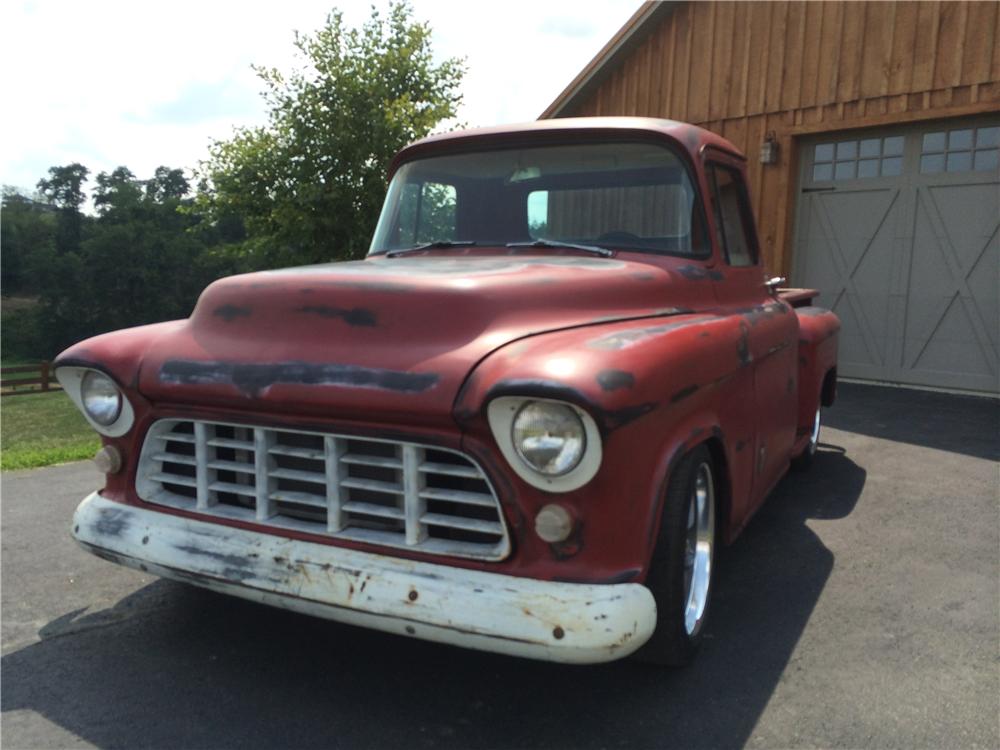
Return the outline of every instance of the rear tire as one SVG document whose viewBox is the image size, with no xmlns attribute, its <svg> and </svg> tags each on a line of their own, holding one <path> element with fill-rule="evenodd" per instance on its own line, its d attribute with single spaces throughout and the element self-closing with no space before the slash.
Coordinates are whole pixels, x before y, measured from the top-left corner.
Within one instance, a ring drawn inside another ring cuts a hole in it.
<svg viewBox="0 0 1000 750">
<path fill-rule="evenodd" d="M 821 407 L 817 406 L 809 441 L 803 452 L 798 456 L 792 460 L 792 468 L 797 471 L 804 471 L 810 468 L 814 460 L 818 448 L 821 425 Z"/>
<path fill-rule="evenodd" d="M 717 483 L 710 453 L 705 446 L 699 446 L 682 459 L 674 471 L 667 489 L 658 539 L 646 583 L 653 595 L 657 605 L 657 623 L 653 636 L 636 655 L 638 659 L 655 664 L 677 666 L 689 663 L 695 654 L 703 633 L 711 596 L 716 536 Z"/>
</svg>

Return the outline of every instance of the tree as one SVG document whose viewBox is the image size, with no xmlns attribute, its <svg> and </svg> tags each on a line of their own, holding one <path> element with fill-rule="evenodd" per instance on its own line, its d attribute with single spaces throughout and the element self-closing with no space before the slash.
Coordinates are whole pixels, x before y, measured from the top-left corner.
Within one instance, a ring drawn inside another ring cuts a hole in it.
<svg viewBox="0 0 1000 750">
<path fill-rule="evenodd" d="M 110 174 L 102 172 L 96 177 L 97 187 L 94 192 L 94 206 L 102 216 L 106 216 L 113 210 L 123 211 L 138 206 L 143 197 L 143 191 L 133 173 L 126 167 L 120 166 Z"/>
<path fill-rule="evenodd" d="M 54 238 L 65 211 L 78 212 L 84 198 L 82 184 L 87 169 L 52 168 L 42 187 L 47 203 L 36 202 L 5 190 L 2 220 L 4 283 L 37 293 L 37 305 L 4 322 L 5 347 L 21 355 L 48 358 L 75 341 L 113 329 L 187 316 L 204 285 L 234 270 L 230 260 L 208 251 L 203 236 L 188 231 L 199 216 L 179 209 L 192 201 L 184 198 L 190 188 L 182 170 L 160 166 L 150 180 L 140 180 L 125 166 L 97 174 L 93 200 L 99 217 L 85 217 L 86 233 L 75 249 L 60 251 Z"/>
<path fill-rule="evenodd" d="M 155 171 L 153 178 L 145 182 L 145 191 L 147 200 L 162 204 L 172 201 L 178 201 L 185 197 L 190 191 L 190 183 L 184 176 L 183 169 L 173 169 L 163 166 L 158 166 Z"/>
<path fill-rule="evenodd" d="M 286 75 L 275 69 L 255 69 L 265 85 L 264 97 L 270 109 L 266 127 L 239 129 L 231 140 L 214 142 L 208 159 L 198 170 L 203 186 L 195 206 L 213 226 L 240 219 L 248 237 L 234 246 L 254 266 L 274 266 L 358 257 L 366 252 L 384 196 L 387 165 L 395 152 L 407 143 L 429 134 L 441 121 L 454 117 L 461 98 L 459 88 L 464 72 L 464 62 L 453 58 L 436 65 L 433 60 L 429 25 L 412 21 L 409 4 L 395 1 L 384 18 L 375 10 L 360 30 L 345 28 L 341 12 L 333 11 L 322 28 L 312 35 L 296 35 L 295 45 L 307 65 Z"/>
<path fill-rule="evenodd" d="M 63 166 L 54 166 L 49 169 L 49 179 L 41 179 L 37 185 L 41 193 L 50 203 L 59 209 L 59 218 L 55 242 L 57 252 L 61 254 L 78 251 L 82 236 L 83 216 L 80 210 L 87 198 L 82 187 L 90 171 L 78 162 Z"/>
</svg>

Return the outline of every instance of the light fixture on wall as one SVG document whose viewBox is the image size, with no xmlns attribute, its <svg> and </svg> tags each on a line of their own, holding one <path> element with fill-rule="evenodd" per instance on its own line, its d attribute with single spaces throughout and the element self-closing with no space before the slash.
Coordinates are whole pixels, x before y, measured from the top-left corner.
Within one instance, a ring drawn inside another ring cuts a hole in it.
<svg viewBox="0 0 1000 750">
<path fill-rule="evenodd" d="M 760 155 L 759 160 L 761 164 L 769 165 L 778 163 L 779 146 L 774 131 L 769 131 L 766 134 L 760 150 Z"/>
</svg>

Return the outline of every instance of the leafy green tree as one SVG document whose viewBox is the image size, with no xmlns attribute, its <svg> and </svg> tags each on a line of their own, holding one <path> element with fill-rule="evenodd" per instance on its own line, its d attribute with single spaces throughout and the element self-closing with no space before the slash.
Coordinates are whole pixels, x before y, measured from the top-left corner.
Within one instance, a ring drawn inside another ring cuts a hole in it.
<svg viewBox="0 0 1000 750">
<path fill-rule="evenodd" d="M 54 166 L 49 169 L 49 179 L 41 179 L 37 185 L 39 190 L 48 201 L 59 209 L 59 219 L 55 241 L 57 251 L 61 254 L 77 251 L 81 242 L 84 219 L 81 209 L 86 200 L 86 194 L 83 189 L 83 184 L 87 179 L 90 170 L 78 163 L 63 166 Z"/>
<path fill-rule="evenodd" d="M 186 196 L 190 191 L 190 184 L 181 169 L 173 169 L 163 166 L 158 166 L 155 171 L 153 178 L 145 182 L 145 192 L 147 200 L 162 204 L 175 200 L 178 201 Z"/>
<path fill-rule="evenodd" d="M 50 358 L 72 342 L 109 330 L 188 316 L 201 290 L 211 281 L 234 270 L 230 259 L 211 252 L 201 235 L 188 231 L 200 218 L 189 211 L 191 199 L 183 197 L 191 190 L 182 170 L 159 166 L 151 180 L 140 180 L 124 165 L 108 173 L 98 173 L 93 198 L 99 217 L 88 219 L 86 235 L 75 250 L 60 253 L 55 242 L 32 241 L 25 265 L 39 304 L 15 322 L 17 329 L 13 338 L 5 320 L 5 343 L 13 341 L 20 354 Z M 35 204 L 35 214 L 48 217 L 53 227 L 71 202 L 78 207 L 84 202 L 54 197 L 50 189 L 49 201 L 63 203 L 59 207 Z M 18 229 L 16 223 L 9 226 L 6 212 L 2 222 L 5 235 Z"/>
<path fill-rule="evenodd" d="M 97 186 L 94 192 L 94 205 L 101 216 L 106 216 L 113 210 L 120 212 L 138 207 L 144 196 L 143 190 L 133 173 L 127 167 L 121 166 L 110 173 L 101 172 L 96 178 Z"/>
<path fill-rule="evenodd" d="M 376 11 L 360 29 L 345 28 L 341 12 L 333 11 L 322 28 L 313 34 L 296 35 L 295 44 L 307 65 L 287 74 L 274 69 L 257 69 L 270 111 L 266 127 L 239 129 L 232 139 L 213 143 L 208 160 L 198 169 L 203 186 L 195 205 L 211 226 L 227 225 L 226 235 L 234 236 L 234 219 L 240 221 L 247 236 L 233 245 L 251 266 L 274 266 L 358 257 L 366 252 L 384 195 L 387 166 L 394 153 L 407 143 L 429 134 L 441 121 L 454 117 L 461 98 L 459 87 L 466 68 L 458 58 L 434 63 L 429 25 L 413 21 L 411 7 L 405 2 L 394 2 L 384 18 Z"/>
</svg>

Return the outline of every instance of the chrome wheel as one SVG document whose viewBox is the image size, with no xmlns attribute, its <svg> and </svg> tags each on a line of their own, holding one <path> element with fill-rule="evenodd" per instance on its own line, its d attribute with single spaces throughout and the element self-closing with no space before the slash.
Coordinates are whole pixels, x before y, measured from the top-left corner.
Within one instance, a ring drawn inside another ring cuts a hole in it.
<svg viewBox="0 0 1000 750">
<path fill-rule="evenodd" d="M 818 445 L 821 422 L 820 407 L 817 408 L 814 419 L 814 421 L 807 452 L 811 455 L 815 455 Z"/>
<path fill-rule="evenodd" d="M 703 623 L 708 600 L 712 572 L 714 537 L 714 512 L 715 506 L 714 485 L 711 467 L 705 462 L 698 465 L 688 507 L 687 529 L 684 558 L 684 624 L 687 635 L 693 637 L 697 635 Z"/>
</svg>

